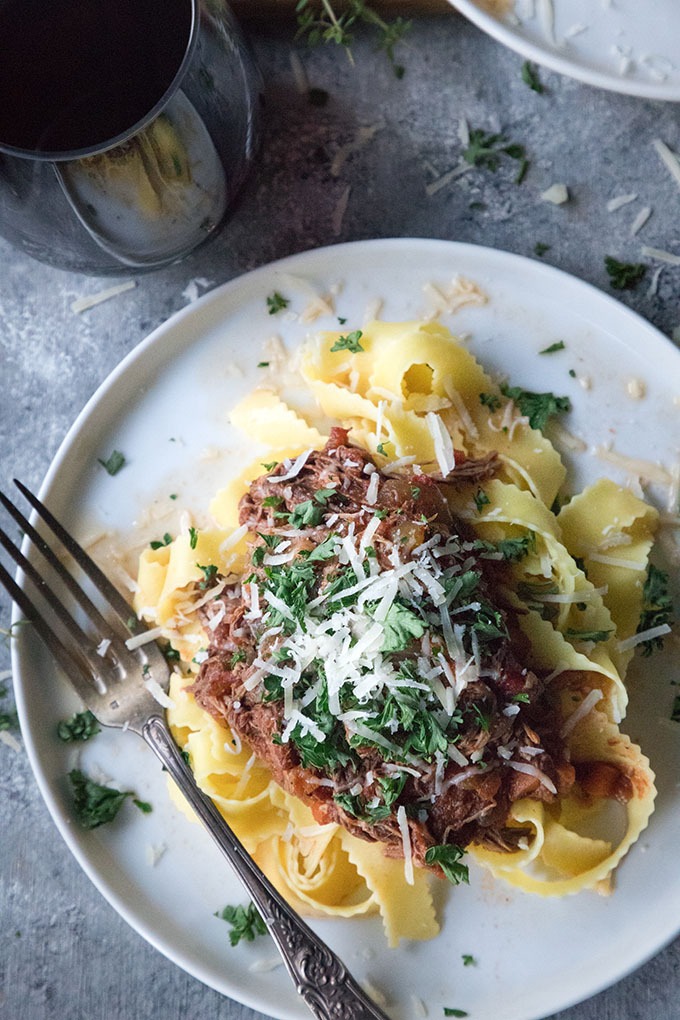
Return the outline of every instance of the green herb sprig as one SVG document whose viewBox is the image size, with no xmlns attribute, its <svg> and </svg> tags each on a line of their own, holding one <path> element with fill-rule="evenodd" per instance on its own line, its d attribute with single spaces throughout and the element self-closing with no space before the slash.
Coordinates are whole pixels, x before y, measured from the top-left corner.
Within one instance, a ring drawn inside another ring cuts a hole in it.
<svg viewBox="0 0 680 1020">
<path fill-rule="evenodd" d="M 330 0 L 321 0 L 320 9 L 314 9 L 310 0 L 298 0 L 296 7 L 298 29 L 297 36 L 305 38 L 310 45 L 317 45 L 321 43 L 332 43 L 344 47 L 351 62 L 353 62 L 351 47 L 354 38 L 352 30 L 360 21 L 376 28 L 379 34 L 379 49 L 385 52 L 397 78 L 402 78 L 406 69 L 396 61 L 395 50 L 411 27 L 411 21 L 400 16 L 388 22 L 370 5 L 363 0 L 347 0 L 341 12 L 336 11 Z"/>
</svg>

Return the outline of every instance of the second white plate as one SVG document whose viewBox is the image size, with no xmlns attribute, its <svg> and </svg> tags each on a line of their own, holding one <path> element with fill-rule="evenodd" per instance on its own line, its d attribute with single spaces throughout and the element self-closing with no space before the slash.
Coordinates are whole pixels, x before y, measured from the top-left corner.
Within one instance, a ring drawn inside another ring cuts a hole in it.
<svg viewBox="0 0 680 1020">
<path fill-rule="evenodd" d="M 646 98 L 675 101 L 680 100 L 680 62 L 677 43 L 680 38 L 680 4 L 675 0 L 654 0 L 651 4 L 636 0 L 490 0 L 449 0 L 457 9 L 485 32 L 531 61 L 535 61 L 555 71 L 601 88 Z"/>
</svg>

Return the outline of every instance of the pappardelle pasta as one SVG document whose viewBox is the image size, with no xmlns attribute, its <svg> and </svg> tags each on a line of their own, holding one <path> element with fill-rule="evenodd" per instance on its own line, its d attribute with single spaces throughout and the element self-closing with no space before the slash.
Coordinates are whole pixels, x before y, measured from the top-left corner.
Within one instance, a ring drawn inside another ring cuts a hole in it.
<svg viewBox="0 0 680 1020">
<path fill-rule="evenodd" d="M 171 680 L 168 720 L 178 744 L 188 753 L 196 779 L 282 894 L 303 914 L 346 917 L 380 912 L 389 943 L 434 937 L 439 929 L 430 884 L 443 875 L 454 884 L 468 879 L 464 853 L 513 886 L 545 896 L 609 889 L 614 869 L 648 823 L 656 792 L 648 760 L 620 728 L 627 706 L 625 672 L 637 644 L 645 575 L 658 518 L 654 507 L 605 478 L 558 506 L 566 472 L 558 453 L 513 389 L 496 383 L 456 338 L 440 323 L 375 321 L 354 333 L 319 333 L 303 345 L 299 372 L 319 411 L 305 414 L 273 389 L 257 389 L 231 411 L 231 422 L 267 451 L 216 495 L 210 507 L 214 527 L 186 530 L 140 557 L 135 609 L 171 643 L 181 660 Z"/>
</svg>

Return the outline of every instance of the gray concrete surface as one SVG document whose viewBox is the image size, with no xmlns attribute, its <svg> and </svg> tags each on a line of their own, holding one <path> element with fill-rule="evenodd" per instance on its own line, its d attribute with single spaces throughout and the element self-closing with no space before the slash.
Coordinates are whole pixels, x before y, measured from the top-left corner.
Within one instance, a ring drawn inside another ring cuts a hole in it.
<svg viewBox="0 0 680 1020">
<path fill-rule="evenodd" d="M 268 88 L 265 137 L 259 164 L 231 220 L 217 239 L 180 264 L 137 278 L 136 289 L 79 316 L 70 310 L 72 300 L 116 282 L 69 274 L 29 260 L 0 240 L 0 442 L 2 487 L 16 474 L 37 487 L 70 423 L 102 380 L 149 331 L 187 303 L 186 286 L 197 278 L 215 285 L 279 256 L 338 241 L 385 236 L 428 236 L 476 242 L 532 256 L 537 241 L 550 246 L 543 259 L 607 291 L 604 255 L 637 262 L 642 244 L 680 252 L 680 192 L 651 149 L 656 136 L 680 151 L 680 108 L 598 91 L 543 71 L 544 95 L 531 91 L 521 79 L 521 60 L 454 15 L 424 19 L 415 25 L 401 55 L 407 70 L 402 81 L 396 79 L 368 33 L 358 32 L 352 66 L 338 48 L 297 49 L 311 84 L 330 93 L 326 107 L 313 107 L 297 89 L 290 58 L 293 48 L 291 27 L 249 29 Z M 200 985 L 162 957 L 125 924 L 93 888 L 60 839 L 36 788 L 25 754 L 0 744 L 0 1017 L 4 1020 L 184 1020 L 188 1017 L 255 1020 L 255 1014 Z M 616 986 L 557 1015 L 556 1020 L 677 1020 L 680 1016 L 680 941 L 676 942 Z M 521 186 L 513 183 L 514 169 L 476 170 L 428 197 L 426 185 L 458 163 L 461 146 L 457 133 L 461 115 L 474 127 L 505 131 L 511 140 L 525 144 L 531 164 Z M 666 266 L 659 275 L 657 292 L 650 295 L 651 267 L 643 286 L 620 297 L 668 335 L 680 324 L 680 269 Z M 336 176 L 331 172 L 333 157 L 366 126 L 377 126 L 374 136 L 348 156 Z M 559 208 L 540 201 L 540 192 L 557 181 L 568 184 L 571 200 Z M 606 201 L 621 193 L 638 193 L 638 201 L 614 213 L 607 212 Z M 644 204 L 653 210 L 639 236 L 630 236 L 631 221 Z M 9 627 L 9 604 L 0 596 L 0 627 Z M 0 641 L 0 670 L 9 666 L 8 640 Z M 338 200 L 351 187 L 344 217 L 337 221 Z M 11 708 L 11 691 L 0 701 L 0 712 Z"/>
</svg>

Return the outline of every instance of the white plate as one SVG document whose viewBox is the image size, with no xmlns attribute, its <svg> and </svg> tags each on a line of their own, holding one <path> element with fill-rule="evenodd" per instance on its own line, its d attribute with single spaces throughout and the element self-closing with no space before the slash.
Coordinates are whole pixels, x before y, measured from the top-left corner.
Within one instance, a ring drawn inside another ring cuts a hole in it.
<svg viewBox="0 0 680 1020">
<path fill-rule="evenodd" d="M 680 101 L 680 61 L 677 43 L 680 38 L 680 4 L 674 0 L 537 0 L 493 0 L 449 0 L 457 9 L 488 34 L 525 57 L 558 72 L 598 87 L 645 98 Z"/>
<path fill-rule="evenodd" d="M 305 253 L 256 271 L 218 289 L 173 317 L 133 351 L 98 391 L 74 424 L 43 485 L 43 498 L 85 539 L 98 527 L 130 535 L 145 508 L 171 509 L 174 519 L 157 521 L 157 536 L 175 527 L 182 507 L 200 508 L 246 456 L 244 441 L 229 431 L 227 409 L 262 374 L 263 344 L 275 330 L 290 346 L 302 339 L 306 328 L 297 319 L 313 292 L 324 292 L 337 283 L 336 313 L 355 329 L 372 299 L 382 298 L 384 319 L 419 317 L 428 308 L 422 285 L 431 281 L 444 287 L 459 273 L 476 281 L 491 298 L 485 307 L 465 309 L 445 322 L 470 335 L 470 347 L 492 371 L 507 372 L 518 385 L 569 394 L 574 405 L 569 427 L 593 444 L 614 440 L 621 452 L 669 460 L 677 455 L 679 354 L 674 347 L 643 320 L 598 291 L 547 266 L 506 253 L 441 241 L 384 240 L 349 244 Z M 680 915 L 680 877 L 673 850 L 680 842 L 677 777 L 680 772 L 680 739 L 668 718 L 673 697 L 669 661 L 658 656 L 650 673 L 634 682 L 630 729 L 651 750 L 661 792 L 652 824 L 621 867 L 615 895 L 608 899 L 589 893 L 562 900 L 542 900 L 515 893 L 473 867 L 470 886 L 450 891 L 439 886 L 444 930 L 436 941 L 387 950 L 377 920 L 315 922 L 315 927 L 357 975 L 382 990 L 398 1020 L 418 1017 L 420 999 L 434 1018 L 448 1005 L 466 1010 L 477 1020 L 534 1020 L 593 994 L 641 963 L 676 934 Z M 82 749 L 83 768 L 101 771 L 155 806 L 152 815 L 141 815 L 128 800 L 115 823 L 87 833 L 73 823 L 66 774 L 77 752 L 54 739 L 54 724 L 78 705 L 26 627 L 15 643 L 15 671 L 21 726 L 36 777 L 54 820 L 80 864 L 119 913 L 142 935 L 185 970 L 216 989 L 278 1018 L 307 1020 L 282 969 L 257 974 L 249 968 L 276 955 L 265 939 L 230 949 L 226 925 L 212 914 L 226 904 L 245 901 L 242 892 L 206 835 L 175 812 L 166 797 L 164 780 L 151 754 L 135 736 L 107 730 Z M 114 449 L 122 450 L 129 463 L 113 478 L 96 464 Z M 270 317 L 265 298 L 277 289 L 292 301 L 289 311 Z M 645 379 L 647 398 L 636 401 L 627 396 L 626 385 L 633 378 Z M 584 456 L 580 480 L 604 472 L 597 458 Z M 148 847 L 168 847 L 155 868 L 147 862 Z M 556 340 L 564 340 L 567 350 L 548 356 L 537 353 Z M 314 326 L 338 329 L 336 317 L 328 315 Z M 462 954 L 473 954 L 478 965 L 463 967 Z M 569 370 L 593 382 L 585 391 Z"/>
</svg>

